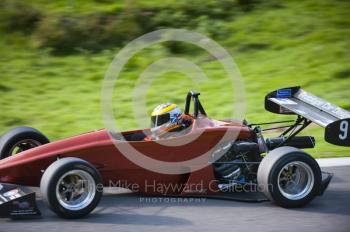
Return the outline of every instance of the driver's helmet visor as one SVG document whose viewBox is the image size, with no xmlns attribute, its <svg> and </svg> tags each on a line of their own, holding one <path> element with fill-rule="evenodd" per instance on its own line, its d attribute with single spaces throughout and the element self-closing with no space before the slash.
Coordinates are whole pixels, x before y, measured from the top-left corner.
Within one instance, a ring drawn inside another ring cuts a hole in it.
<svg viewBox="0 0 350 232">
<path fill-rule="evenodd" d="M 157 127 L 166 123 L 170 121 L 170 114 L 168 113 L 165 114 L 152 116 L 151 117 L 151 125 L 152 129 L 153 127 Z"/>
</svg>

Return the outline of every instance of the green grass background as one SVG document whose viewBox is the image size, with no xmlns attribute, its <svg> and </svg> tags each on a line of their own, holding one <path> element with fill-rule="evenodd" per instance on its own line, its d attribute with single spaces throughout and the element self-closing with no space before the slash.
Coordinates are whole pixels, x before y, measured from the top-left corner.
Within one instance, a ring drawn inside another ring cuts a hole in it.
<svg viewBox="0 0 350 232">
<path fill-rule="evenodd" d="M 300 85 L 306 90 L 350 111 L 349 89 L 350 85 L 350 2 L 338 0 L 313 0 L 301 1 L 252 1 L 254 6 L 250 9 L 236 7 L 225 19 L 207 17 L 205 13 L 198 13 L 181 24 L 186 28 L 200 32 L 213 38 L 230 52 L 238 65 L 244 81 L 247 104 L 247 111 L 245 117 L 249 122 L 261 122 L 292 118 L 266 112 L 263 105 L 264 97 L 270 91 L 283 87 Z M 104 127 L 100 106 L 101 85 L 108 67 L 121 46 L 109 47 L 98 51 L 80 50 L 71 54 L 58 55 L 52 54 L 50 48 L 37 45 L 40 38 L 40 30 L 29 33 L 15 30 L 11 31 L 2 29 L 0 35 L 0 132 L 3 133 L 15 126 L 26 125 L 38 128 L 53 140 Z M 232 117 L 232 89 L 223 68 L 206 53 L 188 45 L 182 45 L 185 51 L 174 53 L 170 51 L 166 45 L 157 45 L 140 52 L 131 60 L 118 79 L 114 94 L 113 105 L 118 118 L 117 123 L 125 130 L 139 127 L 132 115 L 131 94 L 139 76 L 148 65 L 163 57 L 182 57 L 195 62 L 208 75 L 208 80 L 202 83 L 193 83 L 185 75 L 175 72 L 171 72 L 160 75 L 152 84 L 147 93 L 147 105 L 148 113 L 157 104 L 167 101 L 177 103 L 182 106 L 187 91 L 194 88 L 202 93 L 202 102 L 210 117 L 220 119 Z M 45 14 L 43 20 L 62 15 L 85 15 L 90 13 L 122 11 L 131 6 L 150 9 L 167 9 L 170 14 L 161 17 L 169 17 L 185 7 L 190 10 L 207 3 L 168 0 L 136 1 L 57 1 L 32 0 L 23 2 Z M 350 156 L 349 148 L 332 146 L 323 141 L 323 128 L 313 125 L 303 133 L 317 137 L 317 148 L 310 152 L 316 157 Z M 8 8 L 2 7 L 0 13 L 7 13 Z M 195 20 L 199 21 L 194 28 L 191 24 Z"/>
</svg>

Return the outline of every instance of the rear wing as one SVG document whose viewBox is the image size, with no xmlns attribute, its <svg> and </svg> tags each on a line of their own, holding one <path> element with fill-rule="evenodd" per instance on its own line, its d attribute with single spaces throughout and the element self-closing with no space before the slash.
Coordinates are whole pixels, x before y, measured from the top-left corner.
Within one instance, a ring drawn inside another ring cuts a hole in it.
<svg viewBox="0 0 350 232">
<path fill-rule="evenodd" d="M 287 114 L 298 115 L 319 125 L 325 128 L 325 140 L 330 143 L 341 146 L 350 146 L 350 112 L 347 111 L 337 106 L 311 94 L 303 90 L 298 86 L 296 87 L 292 87 L 279 89 L 268 94 L 265 98 L 265 109 L 276 114 Z"/>
</svg>

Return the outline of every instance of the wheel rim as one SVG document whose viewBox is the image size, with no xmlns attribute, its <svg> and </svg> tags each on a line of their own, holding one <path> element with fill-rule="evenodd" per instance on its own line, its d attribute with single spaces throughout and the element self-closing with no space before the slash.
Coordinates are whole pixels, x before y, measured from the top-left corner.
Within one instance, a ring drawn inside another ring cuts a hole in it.
<svg viewBox="0 0 350 232">
<path fill-rule="evenodd" d="M 299 161 L 295 161 L 287 164 L 283 167 L 279 173 L 278 178 L 278 188 L 282 195 L 288 199 L 293 200 L 299 200 L 307 196 L 311 192 L 314 185 L 314 175 L 312 170 L 310 166 L 303 162 Z"/>
<path fill-rule="evenodd" d="M 93 200 L 95 196 L 95 192 L 96 188 L 95 182 L 92 176 L 88 172 L 81 170 L 73 170 L 68 172 L 60 178 L 57 183 L 56 190 L 56 196 L 60 205 L 69 210 L 80 210 L 88 206 Z"/>
<path fill-rule="evenodd" d="M 35 140 L 31 139 L 26 139 L 18 142 L 12 147 L 9 154 L 10 156 L 15 155 L 19 153 L 33 148 L 42 145 L 41 143 Z"/>
</svg>

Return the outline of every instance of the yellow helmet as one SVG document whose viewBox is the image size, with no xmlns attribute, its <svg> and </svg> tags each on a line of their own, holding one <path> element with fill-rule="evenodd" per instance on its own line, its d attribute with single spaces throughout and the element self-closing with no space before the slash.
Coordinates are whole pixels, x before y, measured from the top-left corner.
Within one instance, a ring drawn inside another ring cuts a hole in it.
<svg viewBox="0 0 350 232">
<path fill-rule="evenodd" d="M 155 108 L 154 109 L 151 115 L 151 127 L 153 128 L 161 126 L 167 124 L 172 124 L 176 123 L 176 119 L 182 114 L 181 110 L 178 108 L 176 104 L 170 103 L 165 103 L 160 105 L 159 105 Z"/>
</svg>

